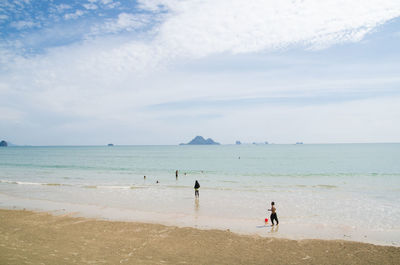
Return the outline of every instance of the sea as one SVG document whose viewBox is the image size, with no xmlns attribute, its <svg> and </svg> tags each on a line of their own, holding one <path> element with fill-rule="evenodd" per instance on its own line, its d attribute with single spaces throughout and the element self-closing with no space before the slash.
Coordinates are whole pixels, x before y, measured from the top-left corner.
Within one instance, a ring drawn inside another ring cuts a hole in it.
<svg viewBox="0 0 400 265">
<path fill-rule="evenodd" d="M 203 229 L 222 229 L 241 234 L 296 239 L 330 239 L 347 240 L 394 246 L 400 246 L 400 144 L 256 144 L 196 146 L 192 145 L 176 146 L 80 146 L 10 147 L 0 148 L 0 209 L 21 209 L 50 212 L 56 215 L 80 216 L 108 220 L 142 222 Z M 271 222 L 265 223 L 270 214 L 269 209 L 273 200 L 276 206 L 279 226 L 271 226 Z M 193 186 L 196 180 L 201 184 L 199 200 L 195 198 Z"/>
</svg>

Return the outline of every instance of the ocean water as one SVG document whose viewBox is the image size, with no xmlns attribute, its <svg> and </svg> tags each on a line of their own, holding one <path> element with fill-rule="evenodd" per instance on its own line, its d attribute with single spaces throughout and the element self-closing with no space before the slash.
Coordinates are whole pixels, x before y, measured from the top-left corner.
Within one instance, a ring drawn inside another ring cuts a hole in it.
<svg viewBox="0 0 400 265">
<path fill-rule="evenodd" d="M 305 145 L 233 145 L 211 146 L 142 146 L 14 147 L 0 148 L 0 207 L 49 211 L 55 214 L 68 214 L 114 220 L 138 221 L 210 229 L 228 229 L 238 233 L 299 239 L 306 238 L 343 239 L 398 246 L 400 242 L 400 144 L 341 144 Z M 264 219 L 269 216 L 268 210 L 271 201 L 275 201 L 280 225 L 274 228 L 264 224 Z M 200 199 L 195 201 L 193 186 L 196 179 L 201 183 Z M 179 178 L 175 179 L 175 170 L 179 170 Z"/>
</svg>

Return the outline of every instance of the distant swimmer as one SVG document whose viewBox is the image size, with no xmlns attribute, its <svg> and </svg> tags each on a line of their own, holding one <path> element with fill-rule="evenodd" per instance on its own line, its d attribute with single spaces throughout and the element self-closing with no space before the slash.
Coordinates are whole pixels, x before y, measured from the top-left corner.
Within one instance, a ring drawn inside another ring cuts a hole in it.
<svg viewBox="0 0 400 265">
<path fill-rule="evenodd" d="M 271 211 L 270 220 L 271 218 L 272 226 L 274 226 L 274 221 L 275 219 L 278 226 L 279 223 L 276 212 L 275 203 L 273 202 L 271 202 L 271 209 L 268 209 L 268 211 Z"/>
<path fill-rule="evenodd" d="M 175 173 L 176 175 L 176 179 L 178 179 L 178 171 L 177 169 Z"/>
<path fill-rule="evenodd" d="M 195 197 L 198 198 L 199 198 L 199 191 L 200 185 L 198 181 L 196 179 L 194 187 L 195 191 Z"/>
<path fill-rule="evenodd" d="M 156 183 L 158 184 L 159 182 L 157 179 Z"/>
</svg>

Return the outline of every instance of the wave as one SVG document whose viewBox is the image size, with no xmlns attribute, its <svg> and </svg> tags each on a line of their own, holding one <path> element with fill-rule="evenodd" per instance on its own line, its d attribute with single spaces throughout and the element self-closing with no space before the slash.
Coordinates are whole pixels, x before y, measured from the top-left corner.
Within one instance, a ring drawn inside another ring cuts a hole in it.
<svg viewBox="0 0 400 265">
<path fill-rule="evenodd" d="M 102 185 L 92 186 L 88 185 L 90 186 L 85 186 L 83 187 L 90 188 L 107 189 L 139 189 L 148 188 L 144 186 L 130 185 Z"/>
<path fill-rule="evenodd" d="M 167 185 L 164 187 L 173 188 L 192 188 L 192 185 L 188 186 L 190 185 Z"/>
<path fill-rule="evenodd" d="M 105 185 L 101 185 L 97 186 L 97 188 L 102 189 L 131 189 L 132 186 L 128 185 L 130 186 L 126 186 L 110 185 L 111 186 Z"/>
<path fill-rule="evenodd" d="M 98 187 L 94 185 L 85 185 L 83 186 L 82 187 L 82 188 L 95 189 Z"/>
<path fill-rule="evenodd" d="M 56 164 L 52 165 L 27 163 L 4 163 L 3 166 L 10 166 L 19 168 L 20 167 L 35 168 L 39 168 L 60 169 L 68 169 L 89 170 L 116 171 L 120 171 L 133 172 L 137 171 L 137 170 L 127 167 L 107 167 L 98 165 L 94 166 L 74 165 L 68 165 Z"/>
<path fill-rule="evenodd" d="M 320 188 L 333 189 L 339 187 L 335 185 L 331 185 L 321 184 L 319 185 L 315 185 L 312 187 Z"/>
<path fill-rule="evenodd" d="M 91 189 L 138 189 L 147 188 L 143 186 L 127 185 L 83 185 L 77 184 L 77 185 L 61 183 L 50 183 L 32 182 L 16 181 L 4 180 L 0 180 L 0 183 L 10 184 L 25 185 L 46 186 L 55 187 L 66 186 L 82 188 Z"/>
<path fill-rule="evenodd" d="M 4 180 L 0 180 L 0 183 L 15 184 L 20 184 L 16 181 L 10 181 Z"/>
<path fill-rule="evenodd" d="M 74 186 L 70 184 L 59 183 L 44 183 L 41 185 L 50 186 Z"/>
<path fill-rule="evenodd" d="M 80 184 L 72 185 L 74 184 L 54 183 L 48 183 L 32 182 L 14 181 L 4 180 L 0 180 L 0 183 L 12 184 L 31 185 L 35 185 L 53 187 L 58 187 L 65 186 L 81 188 L 86 189 L 99 189 L 122 190 L 128 190 L 141 189 L 150 188 L 150 186 L 126 185 L 92 185 L 88 184 L 84 185 Z M 208 190 L 231 191 L 249 191 L 258 192 L 259 190 L 255 187 L 248 186 L 244 187 L 240 187 L 236 188 L 232 187 L 208 186 L 210 187 L 203 187 L 202 190 Z M 155 185 L 151 187 L 181 189 L 192 189 L 192 186 L 184 185 L 161 185 Z"/>
<path fill-rule="evenodd" d="M 21 181 L 14 181 L 4 180 L 0 180 L 0 183 L 14 184 L 27 185 L 42 185 L 46 183 L 27 182 Z"/>
<path fill-rule="evenodd" d="M 240 177 L 253 178 L 251 177 L 257 178 L 261 177 L 276 178 L 304 178 L 327 177 L 332 177 L 334 178 L 339 177 L 343 178 L 350 177 L 380 177 L 378 178 L 385 177 L 400 177 L 400 173 L 377 173 L 371 172 L 373 173 L 361 172 L 340 172 L 318 173 L 319 172 L 311 173 L 264 173 L 246 172 L 237 174 L 228 172 L 226 173 L 221 172 L 216 176 L 229 176 Z M 225 183 L 225 180 L 221 181 Z"/>
<path fill-rule="evenodd" d="M 57 183 L 50 183 L 32 182 L 18 181 L 0 180 L 0 183 L 14 184 L 25 185 L 35 185 L 52 186 L 73 186 L 69 184 Z"/>
<path fill-rule="evenodd" d="M 227 183 L 239 183 L 239 181 L 229 180 L 223 180 L 220 182 Z"/>
</svg>

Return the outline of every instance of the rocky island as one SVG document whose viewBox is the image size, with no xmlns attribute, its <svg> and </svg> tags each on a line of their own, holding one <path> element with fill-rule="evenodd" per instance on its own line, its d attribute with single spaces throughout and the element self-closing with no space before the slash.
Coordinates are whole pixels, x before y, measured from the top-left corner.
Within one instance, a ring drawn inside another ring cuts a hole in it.
<svg viewBox="0 0 400 265">
<path fill-rule="evenodd" d="M 201 136 L 196 136 L 196 137 L 189 142 L 190 143 L 184 144 L 186 143 L 182 143 L 179 145 L 220 145 L 220 143 L 213 141 L 211 138 L 205 139 Z"/>
</svg>

